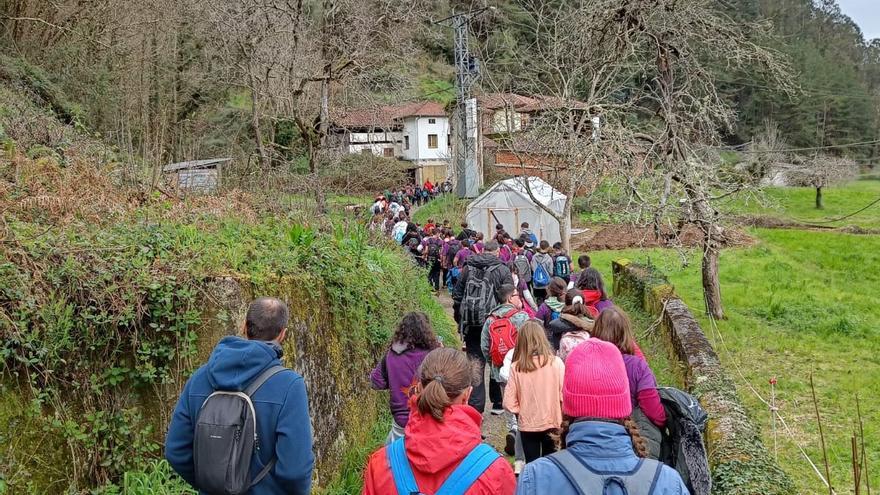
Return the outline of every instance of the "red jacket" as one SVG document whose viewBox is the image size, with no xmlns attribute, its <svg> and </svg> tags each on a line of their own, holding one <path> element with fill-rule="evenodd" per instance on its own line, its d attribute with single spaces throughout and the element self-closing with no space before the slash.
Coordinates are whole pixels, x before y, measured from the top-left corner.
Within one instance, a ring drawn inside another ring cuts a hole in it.
<svg viewBox="0 0 880 495">
<path fill-rule="evenodd" d="M 411 404 L 410 418 L 405 430 L 406 450 L 418 487 L 423 493 L 434 494 L 467 454 L 482 441 L 480 427 L 483 417 L 469 405 L 455 405 L 446 409 L 443 423 L 438 422 L 430 415 L 422 415 L 414 405 L 414 399 Z M 516 481 L 510 463 L 500 456 L 467 491 L 465 495 L 511 495 L 515 493 Z M 363 495 L 398 495 L 386 454 L 386 448 L 382 447 L 370 456 L 365 470 Z"/>
</svg>

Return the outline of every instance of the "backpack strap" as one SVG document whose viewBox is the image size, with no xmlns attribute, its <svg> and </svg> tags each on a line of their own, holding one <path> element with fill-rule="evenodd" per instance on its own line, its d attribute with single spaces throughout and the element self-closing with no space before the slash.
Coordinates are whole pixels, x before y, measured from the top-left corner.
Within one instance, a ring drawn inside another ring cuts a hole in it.
<svg viewBox="0 0 880 495">
<path fill-rule="evenodd" d="M 558 467 L 568 480 L 571 486 L 577 491 L 578 495 L 588 495 L 601 494 L 604 490 L 604 484 L 602 478 L 588 469 L 567 449 L 564 449 L 546 457 Z"/>
<path fill-rule="evenodd" d="M 419 490 L 409 462 L 406 456 L 405 447 L 405 438 L 401 438 L 393 442 L 386 447 L 386 454 L 397 491 L 398 495 L 405 495 L 418 494 Z"/>
<path fill-rule="evenodd" d="M 250 397 L 270 378 L 276 374 L 288 369 L 281 365 L 274 365 L 260 374 L 259 376 L 250 383 L 244 391 L 244 393 Z"/>
<path fill-rule="evenodd" d="M 467 455 L 450 475 L 436 493 L 436 495 L 463 495 L 479 478 L 500 456 L 495 450 L 486 444 L 480 443 Z"/>
<path fill-rule="evenodd" d="M 274 365 L 260 374 L 257 378 L 252 381 L 244 391 L 249 398 L 271 377 L 287 369 L 287 368 L 281 365 Z M 256 485 L 266 477 L 275 465 L 278 457 L 273 453 L 272 458 L 256 476 L 252 480 L 248 488 L 250 488 Z M 259 443 L 257 439 L 256 447 L 259 448 Z M 256 423 L 256 418 L 253 419 Z"/>
</svg>

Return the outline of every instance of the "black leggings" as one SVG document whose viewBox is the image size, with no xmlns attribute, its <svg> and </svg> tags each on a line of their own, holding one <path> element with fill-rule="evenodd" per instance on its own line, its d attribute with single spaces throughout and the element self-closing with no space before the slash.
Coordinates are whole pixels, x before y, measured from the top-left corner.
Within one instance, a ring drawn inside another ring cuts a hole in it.
<svg viewBox="0 0 880 495">
<path fill-rule="evenodd" d="M 556 445 L 551 435 L 555 430 L 549 430 L 537 432 L 529 432 L 520 430 L 520 434 L 522 442 L 523 451 L 525 456 L 526 464 L 539 458 L 556 452 Z"/>
</svg>

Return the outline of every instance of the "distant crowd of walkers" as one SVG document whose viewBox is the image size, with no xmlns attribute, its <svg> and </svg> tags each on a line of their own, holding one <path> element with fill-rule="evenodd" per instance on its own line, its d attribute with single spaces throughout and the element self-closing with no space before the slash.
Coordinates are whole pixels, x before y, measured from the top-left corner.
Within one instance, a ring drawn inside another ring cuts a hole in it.
<svg viewBox="0 0 880 495">
<path fill-rule="evenodd" d="M 707 418 L 695 400 L 682 391 L 659 386 L 636 340 L 628 315 L 608 298 L 601 275 L 586 255 L 577 258 L 578 271 L 561 245 L 539 240 L 524 222 L 516 235 L 509 235 L 501 224 L 489 238 L 463 224 L 457 233 L 446 222 L 417 225 L 408 219 L 408 198 L 377 198 L 377 224 L 426 268 L 434 291 L 448 287 L 464 350 L 443 346 L 425 312 L 403 314 L 386 351 L 368 377 L 374 389 L 388 390 L 392 424 L 384 445 L 367 458 L 363 490 L 364 495 L 474 495 L 487 494 L 622 495 L 681 494 L 708 495 L 710 482 L 701 432 Z M 282 345 L 287 333 L 288 309 L 279 299 L 261 298 L 250 304 L 241 337 L 222 338 L 207 362 L 187 382 L 173 415 L 166 441 L 166 457 L 173 468 L 202 493 L 309 494 L 314 461 L 305 385 L 301 376 L 281 365 Z M 514 458 L 511 463 L 485 442 L 481 424 L 488 399 L 491 414 L 503 415 L 508 430 L 503 451 Z"/>
</svg>

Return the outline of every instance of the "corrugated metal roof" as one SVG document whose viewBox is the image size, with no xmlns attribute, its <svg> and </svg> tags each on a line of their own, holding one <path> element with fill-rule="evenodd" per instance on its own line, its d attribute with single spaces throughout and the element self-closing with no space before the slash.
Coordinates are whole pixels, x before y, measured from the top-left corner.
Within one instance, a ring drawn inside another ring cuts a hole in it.
<svg viewBox="0 0 880 495">
<path fill-rule="evenodd" d="M 206 168 L 218 164 L 233 160 L 230 158 L 216 158 L 214 159 L 208 159 L 188 161 L 169 164 L 162 168 L 164 172 L 172 172 L 184 169 L 195 169 Z"/>
</svg>

